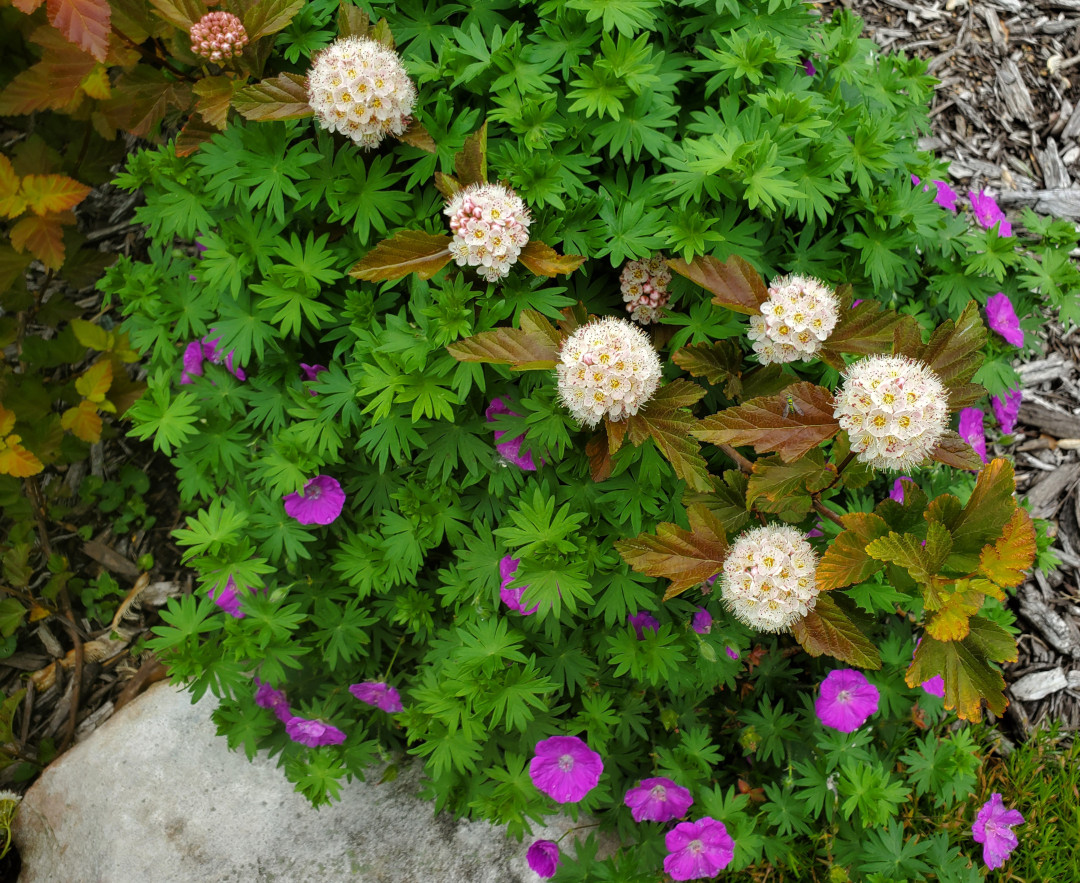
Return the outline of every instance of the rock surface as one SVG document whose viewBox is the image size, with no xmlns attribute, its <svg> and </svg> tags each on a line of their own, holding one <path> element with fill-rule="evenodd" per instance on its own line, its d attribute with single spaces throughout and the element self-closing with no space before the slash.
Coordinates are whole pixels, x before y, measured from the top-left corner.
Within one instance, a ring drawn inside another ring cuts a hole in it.
<svg viewBox="0 0 1080 883">
<path fill-rule="evenodd" d="M 306 883 L 310 881 L 365 883 L 533 883 L 541 879 L 526 866 L 525 854 L 529 841 L 516 843 L 495 826 L 434 815 L 432 805 L 415 797 L 419 770 L 414 766 L 390 783 L 378 784 L 378 770 L 365 782 L 344 785 L 341 802 L 314 811 L 265 754 L 250 764 L 242 753 L 230 751 L 210 719 L 214 701 L 207 698 L 192 706 L 188 694 L 164 683 L 155 686 L 49 767 L 26 795 L 16 822 L 15 839 L 24 863 L 19 883 L 135 883 Z M 561 818 L 537 835 L 557 839 L 571 823 Z"/>
</svg>

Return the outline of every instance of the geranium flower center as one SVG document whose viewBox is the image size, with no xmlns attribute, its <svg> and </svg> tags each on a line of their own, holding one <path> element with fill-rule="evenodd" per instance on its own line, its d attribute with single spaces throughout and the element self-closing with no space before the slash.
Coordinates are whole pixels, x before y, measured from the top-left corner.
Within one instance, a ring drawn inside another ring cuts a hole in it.
<svg viewBox="0 0 1080 883">
<path fill-rule="evenodd" d="M 650 790 L 650 797 L 655 800 L 666 801 L 667 796 L 665 787 L 661 785 L 657 785 Z"/>
<path fill-rule="evenodd" d="M 323 491 L 321 487 L 317 486 L 314 486 L 306 490 L 305 497 L 310 500 L 317 500 L 321 498 Z"/>
<path fill-rule="evenodd" d="M 851 695 L 850 691 L 846 690 L 842 690 L 837 694 L 836 701 L 842 703 L 848 703 L 851 699 Z"/>
<path fill-rule="evenodd" d="M 704 845 L 701 839 L 696 839 L 687 844 L 687 850 L 694 855 L 700 854 L 704 849 Z"/>
<path fill-rule="evenodd" d="M 569 754 L 564 754 L 559 757 L 558 763 L 559 769 L 563 772 L 568 772 L 572 770 L 574 765 L 574 758 Z"/>
</svg>

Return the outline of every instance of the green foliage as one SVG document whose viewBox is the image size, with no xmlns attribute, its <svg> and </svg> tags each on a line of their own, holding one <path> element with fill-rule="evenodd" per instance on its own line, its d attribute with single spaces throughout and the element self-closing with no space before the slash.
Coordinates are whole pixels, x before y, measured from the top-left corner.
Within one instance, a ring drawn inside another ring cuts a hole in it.
<svg viewBox="0 0 1080 883">
<path fill-rule="evenodd" d="M 621 795 L 643 777 L 666 774 L 694 792 L 693 816 L 723 820 L 737 844 L 733 865 L 804 880 L 826 863 L 833 878 L 971 880 L 971 845 L 955 825 L 973 786 L 973 742 L 920 683 L 943 674 L 948 704 L 968 718 L 1003 703 L 998 666 L 1013 645 L 1000 599 L 1037 553 L 1037 540 L 1014 503 L 1011 469 L 997 460 L 974 482 L 956 470 L 918 469 L 902 505 L 885 499 L 892 483 L 855 462 L 833 416 L 832 394 L 846 365 L 867 353 L 904 353 L 934 366 L 954 403 L 976 403 L 979 364 L 1008 363 L 1002 341 L 988 338 L 978 308 L 998 289 L 1010 294 L 1025 322 L 1051 302 L 1067 317 L 1076 288 L 1055 254 L 1076 244 L 1059 226 L 1002 245 L 909 182 L 944 173 L 914 146 L 933 84 L 922 61 L 879 56 L 846 11 L 820 26 L 796 0 L 667 4 L 650 0 L 450 6 L 408 1 L 367 6 L 381 40 L 392 34 L 420 92 L 414 114 L 435 148 L 389 142 L 372 152 L 319 130 L 304 114 L 299 63 L 337 31 L 371 27 L 356 7 L 309 4 L 280 37 L 260 85 L 245 90 L 240 105 L 259 123 L 234 121 L 191 156 L 175 144 L 134 154 L 117 183 L 146 197 L 138 215 L 151 235 L 150 261 L 121 260 L 100 286 L 124 314 L 124 329 L 149 358 L 149 393 L 132 409 L 133 432 L 170 457 L 192 512 L 176 535 L 199 588 L 169 605 L 150 645 L 177 677 L 222 699 L 218 725 L 234 747 L 275 752 L 296 787 L 318 805 L 389 747 L 421 758 L 437 806 L 502 822 L 518 835 L 552 809 L 527 772 L 538 739 L 577 734 L 605 758 L 605 776 L 579 805 L 619 831 L 628 846 L 601 863 L 587 840 L 557 879 L 651 879 L 665 851 L 659 827 L 632 824 Z M 551 375 L 563 338 L 591 315 L 622 313 L 616 268 L 661 250 L 672 257 L 671 305 L 651 338 L 664 363 L 664 385 L 639 413 L 586 435 L 561 408 Z M 823 517 L 818 607 L 788 636 L 755 635 L 716 603 L 708 579 L 721 571 L 730 539 L 758 519 L 812 530 Z M 782 368 L 750 362 L 742 339 L 771 279 L 786 272 L 814 273 L 839 290 L 844 318 L 820 363 Z M 458 185 L 501 179 L 530 205 L 530 253 L 497 285 L 455 265 L 440 210 Z M 825 729 L 814 712 L 812 690 L 831 667 L 822 654 L 870 668 L 881 710 L 853 735 Z M 343 744 L 306 749 L 254 702 L 252 675 L 286 692 L 294 714 L 342 728 Z M 317 474 L 337 478 L 347 499 L 330 525 L 301 524 L 282 502 Z M 400 689 L 405 710 L 391 715 L 357 701 L 347 687 L 382 680 Z M 976 469 L 975 454 L 952 433 L 933 452 L 940 464 Z M 988 372 L 985 389 L 999 394 L 1014 378 L 1008 368 Z M 1050 274 L 1037 293 L 1018 280 L 1039 266 Z M 510 440 L 531 457 L 533 471 L 505 458 Z M 206 251 L 191 259 L 173 244 L 196 235 Z M 181 354 L 213 345 L 193 376 Z M 698 606 L 715 618 L 705 635 L 690 628 Z M 913 664 L 913 621 L 923 637 Z M 496 397 L 510 413 L 486 416 Z"/>
</svg>

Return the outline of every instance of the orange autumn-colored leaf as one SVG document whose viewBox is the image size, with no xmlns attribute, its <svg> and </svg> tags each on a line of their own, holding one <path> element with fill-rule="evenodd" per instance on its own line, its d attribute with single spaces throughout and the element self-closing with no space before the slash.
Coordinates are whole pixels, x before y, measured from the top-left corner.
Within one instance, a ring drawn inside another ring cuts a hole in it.
<svg viewBox="0 0 1080 883">
<path fill-rule="evenodd" d="M 480 129 L 468 136 L 465 141 L 462 150 L 455 156 L 454 166 L 458 182 L 463 188 L 473 184 L 483 184 L 487 182 L 487 131 L 485 122 Z"/>
<path fill-rule="evenodd" d="M 549 246 L 542 242 L 530 240 L 520 253 L 518 259 L 527 269 L 535 275 L 552 277 L 561 274 L 569 274 L 582 265 L 587 257 L 580 255 L 561 255 Z"/>
<path fill-rule="evenodd" d="M 19 478 L 29 477 L 40 473 L 44 467 L 40 460 L 21 445 L 21 437 L 17 435 L 10 435 L 0 441 L 0 474 L 4 474 Z"/>
<path fill-rule="evenodd" d="M 22 179 L 22 193 L 32 211 L 39 215 L 68 211 L 83 201 L 90 192 L 91 188 L 69 177 L 57 174 L 41 175 L 31 174 Z"/>
<path fill-rule="evenodd" d="M 89 443 L 95 443 L 101 440 L 102 420 L 95 405 L 91 402 L 84 400 L 77 407 L 66 409 L 61 418 L 61 425 L 63 429 L 71 431 L 80 439 Z"/>
<path fill-rule="evenodd" d="M 968 636 L 970 629 L 970 618 L 979 611 L 986 596 L 977 591 L 957 591 L 947 597 L 944 603 L 927 621 L 925 632 L 937 640 L 945 642 L 962 640 Z"/>
<path fill-rule="evenodd" d="M 0 437 L 8 435 L 14 427 L 16 421 L 16 417 L 15 413 L 6 409 L 0 403 Z"/>
<path fill-rule="evenodd" d="M 30 15 L 40 7 L 44 0 L 12 0 L 12 5 L 23 13 Z"/>
<path fill-rule="evenodd" d="M 65 222 L 61 216 L 49 215 L 45 216 L 31 215 L 17 222 L 9 232 L 11 243 L 19 253 L 28 250 L 50 270 L 59 270 L 63 263 L 65 254 L 62 232 L 62 226 Z M 65 223 L 75 223 L 73 218 Z"/>
<path fill-rule="evenodd" d="M 733 254 L 725 262 L 709 256 L 700 256 L 689 263 L 679 258 L 670 259 L 666 262 L 671 269 L 701 286 L 714 295 L 712 302 L 737 312 L 750 315 L 760 314 L 760 306 L 768 297 L 768 290 L 764 281 L 755 268 L 744 259 Z"/>
<path fill-rule="evenodd" d="M 980 558 L 979 572 L 1001 587 L 1010 587 L 1018 585 L 1024 578 L 1024 572 L 1032 566 L 1036 552 L 1036 537 L 1033 522 L 1028 514 L 1023 508 L 1017 507 L 1011 519 L 1005 526 L 1001 537 L 992 545 L 985 546 L 982 550 Z"/>
<path fill-rule="evenodd" d="M 429 153 L 437 153 L 437 146 L 432 136 L 427 130 L 419 121 L 414 119 L 409 125 L 406 131 L 400 136 L 398 136 L 399 140 L 408 145 L 425 151 Z"/>
<path fill-rule="evenodd" d="M 50 22 L 67 40 L 93 55 L 99 61 L 105 61 L 109 41 L 111 10 L 108 0 L 47 0 L 47 9 Z"/>
<path fill-rule="evenodd" d="M 10 160 L 4 154 L 0 154 L 0 215 L 9 218 L 14 218 L 26 210 L 26 201 L 20 193 L 20 187 L 21 179 L 15 172 Z"/>
<path fill-rule="evenodd" d="M 112 363 L 107 359 L 103 359 L 90 366 L 76 381 L 76 390 L 89 401 L 97 404 L 102 402 L 113 381 L 113 374 Z"/>
</svg>

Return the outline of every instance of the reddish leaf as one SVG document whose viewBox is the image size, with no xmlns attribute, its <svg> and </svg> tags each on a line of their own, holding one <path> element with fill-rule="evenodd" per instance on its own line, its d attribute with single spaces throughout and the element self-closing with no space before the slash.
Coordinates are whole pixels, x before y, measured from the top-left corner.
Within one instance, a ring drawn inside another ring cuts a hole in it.
<svg viewBox="0 0 1080 883">
<path fill-rule="evenodd" d="M 846 529 L 833 541 L 819 562 L 816 573 L 816 583 L 819 591 L 829 591 L 864 581 L 882 569 L 884 565 L 867 554 L 866 546 L 889 533 L 888 526 L 879 516 L 867 513 L 852 513 L 840 517 Z"/>
<path fill-rule="evenodd" d="M 931 452 L 931 458 L 948 466 L 971 471 L 978 471 L 983 467 L 983 461 L 977 452 L 953 430 L 946 430 L 942 438 Z"/>
<path fill-rule="evenodd" d="M 197 97 L 195 109 L 207 123 L 219 130 L 223 130 L 226 125 L 228 114 L 236 85 L 236 81 L 226 76 L 213 76 L 199 80 L 193 87 L 193 92 Z"/>
<path fill-rule="evenodd" d="M 812 506 L 811 491 L 819 491 L 827 485 L 834 475 L 826 466 L 821 452 L 816 450 L 790 464 L 785 464 L 776 457 L 761 458 L 753 464 L 753 472 L 749 477 L 746 504 L 752 506 L 762 498 L 774 504 L 765 510 L 776 513 L 789 510 L 805 515 Z"/>
<path fill-rule="evenodd" d="M 726 394 L 735 398 L 741 390 L 740 371 L 742 360 L 741 350 L 731 341 L 725 340 L 714 343 L 685 346 L 673 353 L 672 360 L 681 368 L 693 377 L 703 377 L 712 385 L 724 383 Z"/>
<path fill-rule="evenodd" d="M 259 121 L 295 119 L 304 118 L 314 114 L 308 102 L 306 77 L 290 73 L 283 73 L 275 77 L 266 79 L 238 91 L 233 99 L 233 107 L 246 119 Z"/>
<path fill-rule="evenodd" d="M 815 606 L 805 617 L 792 625 L 791 630 L 792 634 L 806 652 L 815 657 L 825 654 L 851 665 L 871 669 L 880 669 L 882 664 L 879 653 L 873 641 L 864 634 L 848 612 L 841 608 L 832 595 L 823 594 L 818 596 Z"/>
<path fill-rule="evenodd" d="M 53 215 L 43 216 L 29 215 L 16 223 L 9 231 L 10 243 L 20 252 L 28 250 L 50 270 L 59 270 L 63 263 L 65 254 L 62 226 L 74 224 L 74 217 Z"/>
<path fill-rule="evenodd" d="M 47 11 L 50 22 L 67 40 L 93 55 L 99 61 L 105 61 L 109 41 L 111 9 L 107 0 L 47 0 Z"/>
<path fill-rule="evenodd" d="M 741 378 L 742 388 L 737 397 L 746 400 L 772 395 L 785 389 L 794 382 L 792 376 L 784 373 L 779 365 L 772 364 L 765 366 L 758 366 L 746 372 Z"/>
<path fill-rule="evenodd" d="M 404 133 L 398 138 L 404 143 L 430 153 L 437 153 L 437 146 L 432 136 L 418 120 L 414 119 Z"/>
<path fill-rule="evenodd" d="M 616 454 L 621 448 L 627 434 L 627 421 L 616 421 L 605 420 L 604 422 L 609 450 L 612 455 Z"/>
<path fill-rule="evenodd" d="M 841 354 L 854 354 L 863 356 L 878 353 L 891 352 L 895 329 L 901 320 L 895 313 L 883 310 L 877 301 L 865 300 L 854 309 L 842 310 L 837 325 L 823 345 L 819 354 L 821 359 L 838 370 L 843 370 L 846 364 Z"/>
<path fill-rule="evenodd" d="M 161 17 L 180 30 L 186 32 L 190 31 L 191 26 L 202 18 L 208 12 L 206 4 L 199 0 L 150 0 L 150 3 Z"/>
<path fill-rule="evenodd" d="M 948 389 L 969 382 L 984 360 L 983 351 L 987 341 L 987 331 L 976 303 L 970 300 L 957 321 L 947 320 L 936 328 L 929 342 L 924 347 L 911 347 L 907 353 L 928 365 L 937 375 Z"/>
<path fill-rule="evenodd" d="M 68 42 L 52 27 L 44 25 L 31 33 L 29 40 L 43 47 L 42 61 L 19 73 L 0 94 L 0 115 L 19 115 L 47 109 L 63 109 L 81 97 L 80 86 L 96 65 L 94 58 Z"/>
<path fill-rule="evenodd" d="M 713 294 L 713 303 L 727 307 L 736 312 L 752 315 L 760 313 L 760 306 L 768 297 L 768 291 L 764 281 L 752 265 L 740 257 L 732 255 L 725 263 L 715 258 L 704 256 L 696 258 L 690 263 L 678 258 L 667 260 L 668 265 L 676 272 L 690 279 Z"/>
<path fill-rule="evenodd" d="M 16 174 L 10 161 L 6 155 L 0 153 L 0 216 L 13 219 L 24 212 L 27 206 L 27 200 L 19 193 L 20 187 L 20 177 Z"/>
<path fill-rule="evenodd" d="M 68 211 L 83 201 L 90 192 L 91 188 L 64 175 L 50 174 L 52 175 L 27 175 L 22 181 L 21 195 L 26 199 L 31 210 L 37 215 Z"/>
<path fill-rule="evenodd" d="M 104 116 L 111 125 L 139 136 L 148 136 L 164 118 L 169 108 L 187 109 L 191 103 L 191 88 L 189 84 L 170 79 L 165 72 L 144 64 L 139 64 L 132 71 L 126 72 L 113 90 L 112 97 L 99 105 Z"/>
<path fill-rule="evenodd" d="M 369 37 L 387 48 L 395 50 L 395 42 L 388 23 L 384 17 L 372 26 Z"/>
<path fill-rule="evenodd" d="M 434 175 L 434 182 L 437 190 L 443 195 L 446 200 L 450 200 L 458 191 L 462 189 L 462 185 L 454 178 L 437 170 Z"/>
<path fill-rule="evenodd" d="M 339 39 L 351 36 L 362 37 L 368 36 L 370 28 L 370 21 L 367 13 L 347 0 L 341 0 L 339 7 L 337 21 Z"/>
<path fill-rule="evenodd" d="M 1008 588 L 1020 584 L 1024 578 L 1024 572 L 1032 566 L 1036 552 L 1036 536 L 1032 520 L 1024 509 L 1017 507 L 1012 517 L 1003 530 L 1002 535 L 993 545 L 984 546 L 981 553 L 979 571 L 999 586 Z"/>
<path fill-rule="evenodd" d="M 668 578 L 671 583 L 663 598 L 667 600 L 706 580 L 721 570 L 728 546 L 722 523 L 704 505 L 694 505 L 687 510 L 690 526 L 689 531 L 671 523 L 658 524 L 656 535 L 642 534 L 634 538 L 615 541 L 615 545 L 622 556 L 633 569 L 648 576 Z"/>
<path fill-rule="evenodd" d="M 913 351 L 921 351 L 922 343 L 922 335 L 920 325 L 910 316 L 903 316 L 895 327 L 893 334 L 893 354 L 908 354 Z"/>
<path fill-rule="evenodd" d="M 199 114 L 192 114 L 176 138 L 175 143 L 175 150 L 178 156 L 187 156 L 193 154 L 204 144 L 210 141 L 220 130 L 206 122 Z"/>
<path fill-rule="evenodd" d="M 784 396 L 756 398 L 703 419 L 693 435 L 699 439 L 715 444 L 750 445 L 759 453 L 776 451 L 785 462 L 791 462 L 835 435 L 840 428 L 833 414 L 832 392 L 808 382 L 798 382 L 787 387 Z M 790 394 L 796 407 L 785 417 L 786 399 Z"/>
<path fill-rule="evenodd" d="M 561 255 L 552 248 L 541 242 L 531 239 L 520 253 L 518 260 L 531 272 L 535 275 L 552 277 L 561 274 L 569 274 L 582 265 L 586 261 L 586 256 L 576 255 Z"/>
<path fill-rule="evenodd" d="M 651 412 L 648 407 L 626 421 L 632 438 L 637 438 L 642 429 L 652 438 L 661 452 L 671 464 L 677 477 L 685 481 L 694 491 L 709 491 L 712 487 L 707 464 L 700 452 L 699 444 L 690 437 L 691 431 L 698 425 L 694 417 L 685 411 Z"/>
<path fill-rule="evenodd" d="M 610 476 L 613 465 L 608 443 L 608 437 L 604 431 L 593 436 L 586 445 L 586 453 L 590 461 L 590 469 L 592 480 L 597 483 L 602 482 Z"/>
<path fill-rule="evenodd" d="M 12 5 L 25 14 L 30 15 L 39 8 L 44 0 L 12 0 Z"/>
<path fill-rule="evenodd" d="M 570 335 L 578 328 L 588 323 L 590 319 L 587 309 L 581 301 L 577 301 L 574 305 L 565 307 L 560 311 L 561 319 L 557 321 L 559 327 L 565 335 Z"/>
<path fill-rule="evenodd" d="M 520 319 L 521 329 L 501 328 L 479 333 L 447 347 L 450 354 L 460 361 L 506 364 L 517 370 L 546 369 L 555 367 L 562 338 L 559 332 L 539 312 L 527 310 L 522 312 Z"/>
<path fill-rule="evenodd" d="M 276 33 L 284 29 L 291 21 L 304 5 L 304 0 L 259 0 L 243 14 L 243 24 L 251 42 Z"/>
<path fill-rule="evenodd" d="M 451 238 L 444 235 L 434 235 L 414 230 L 405 230 L 397 233 L 391 238 L 380 243 L 349 271 L 352 277 L 369 281 L 389 281 L 401 278 L 415 272 L 422 279 L 429 279 L 451 260 L 449 248 Z"/>
<path fill-rule="evenodd" d="M 482 184 L 487 182 L 487 131 L 485 122 L 481 128 L 466 138 L 461 152 L 456 155 L 454 165 L 458 181 L 463 188 L 472 184 Z"/>
<path fill-rule="evenodd" d="M 706 392 L 703 388 L 689 381 L 678 379 L 665 384 L 657 391 L 642 412 L 657 416 L 665 416 L 680 408 L 688 408 L 695 404 L 703 398 Z"/>
</svg>

